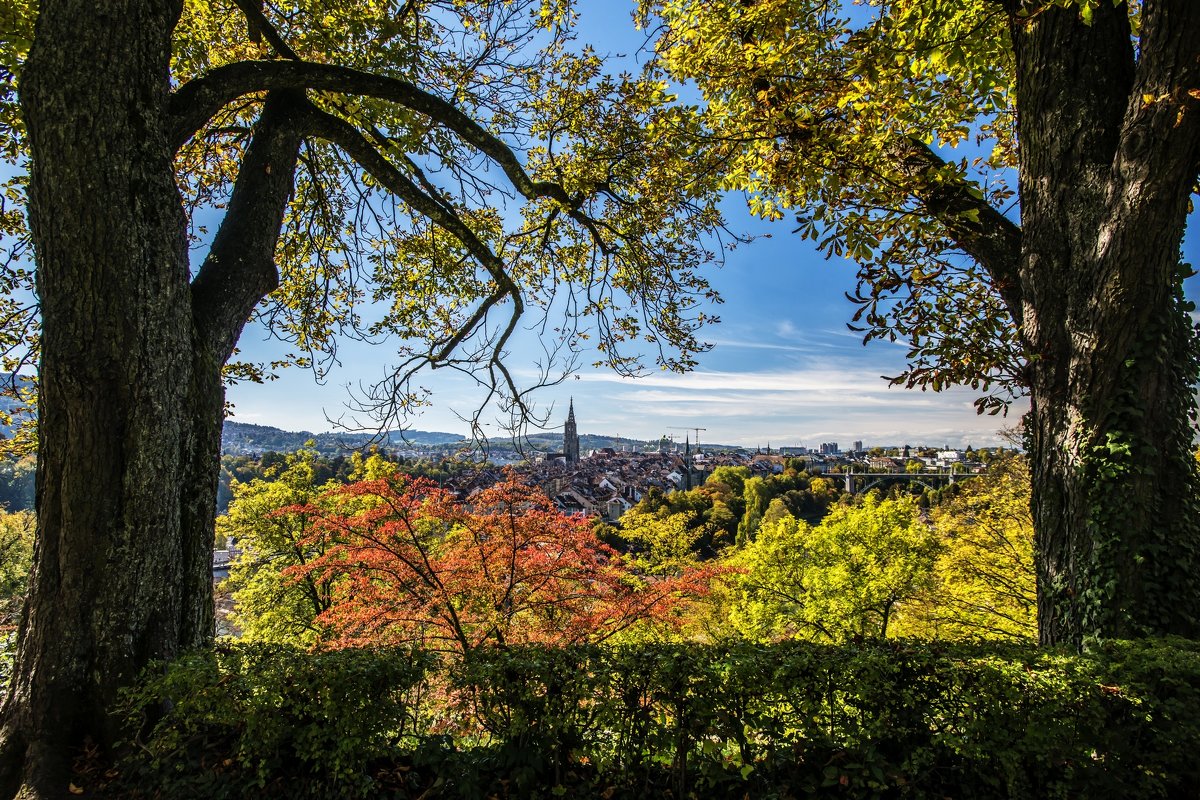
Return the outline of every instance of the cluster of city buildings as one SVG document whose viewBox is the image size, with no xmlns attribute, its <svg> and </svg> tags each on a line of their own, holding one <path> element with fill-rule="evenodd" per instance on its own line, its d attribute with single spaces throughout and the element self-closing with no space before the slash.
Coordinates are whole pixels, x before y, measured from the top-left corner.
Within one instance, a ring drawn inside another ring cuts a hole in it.
<svg viewBox="0 0 1200 800">
<path fill-rule="evenodd" d="M 809 473 L 906 473 L 918 469 L 969 474 L 984 468 L 973 451 L 921 448 L 864 449 L 862 441 L 855 441 L 853 450 L 844 453 L 836 442 L 823 442 L 817 451 L 796 447 L 751 450 L 726 448 L 701 451 L 692 447 L 690 440 L 681 446 L 664 440 L 657 452 L 633 452 L 602 448 L 582 453 L 572 397 L 564 424 L 561 451 L 532 453 L 530 459 L 504 467 L 543 489 L 560 510 L 616 521 L 649 491 L 658 490 L 664 494 L 701 486 L 712 471 L 721 466 L 745 466 L 753 476 L 783 472 L 788 458 L 802 458 Z M 450 478 L 446 486 L 463 498 L 502 479 L 505 472 L 498 466 L 468 471 Z"/>
<path fill-rule="evenodd" d="M 763 475 L 782 472 L 783 457 L 759 454 L 729 453 L 657 452 L 648 453 L 616 451 L 611 448 L 598 449 L 569 460 L 570 447 L 564 447 L 564 453 L 505 467 L 486 467 L 457 474 L 448 479 L 443 486 L 464 498 L 503 479 L 507 471 L 540 487 L 559 509 L 568 513 L 580 513 L 614 522 L 648 493 L 655 490 L 665 494 L 697 487 L 719 466 L 746 466 L 752 474 Z"/>
<path fill-rule="evenodd" d="M 510 452 L 495 453 L 488 465 L 456 473 L 446 480 L 446 487 L 464 498 L 503 479 L 505 468 L 541 487 L 560 509 L 616 521 L 648 492 L 656 490 L 664 494 L 701 486 L 712 471 L 721 466 L 747 467 L 753 476 L 782 472 L 788 459 L 802 459 L 809 473 L 911 473 L 921 471 L 969 474 L 983 468 L 977 452 L 966 450 L 903 447 L 866 449 L 860 439 L 844 452 L 837 442 L 823 442 L 815 449 L 800 447 L 731 448 L 708 445 L 704 451 L 687 439 L 682 446 L 666 437 L 647 451 L 617 450 L 607 447 L 582 452 L 572 397 L 564 423 L 560 450 L 530 453 Z"/>
</svg>

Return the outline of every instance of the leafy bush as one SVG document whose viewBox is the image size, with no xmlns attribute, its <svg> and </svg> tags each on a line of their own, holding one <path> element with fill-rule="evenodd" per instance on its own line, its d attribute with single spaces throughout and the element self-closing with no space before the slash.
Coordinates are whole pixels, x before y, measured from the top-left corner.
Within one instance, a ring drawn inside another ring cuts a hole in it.
<svg viewBox="0 0 1200 800">
<path fill-rule="evenodd" d="M 16 643 L 18 624 L 28 585 L 30 567 L 32 559 L 36 520 L 31 511 L 10 512 L 0 504 L 0 697 L 4 694 L 12 675 L 13 664 L 16 654 Z M 0 472 L 0 484 L 3 484 L 3 472 Z"/>
<path fill-rule="evenodd" d="M 332 651 L 310 653 L 280 645 L 226 646 L 181 658 L 125 696 L 122 711 L 132 735 L 130 755 L 124 762 L 125 780 L 133 786 L 169 790 L 173 796 L 215 798 L 261 796 L 361 797 L 373 793 L 372 765 L 416 744 L 422 726 L 416 714 L 426 674 L 434 660 L 430 655 L 405 649 Z"/>
<path fill-rule="evenodd" d="M 1200 643 L 1177 641 L 1100 642 L 1082 657 L 1020 645 L 937 645 L 914 641 L 837 645 L 807 643 L 554 648 L 532 647 L 481 650 L 439 672 L 419 654 L 376 651 L 305 654 L 281 649 L 233 648 L 181 661 L 131 696 L 131 708 L 145 707 L 163 696 L 177 699 L 166 716 L 141 739 L 151 758 L 125 777 L 143 787 L 169 785 L 208 797 L 261 796 L 287 787 L 287 793 L 329 796 L 388 792 L 395 797 L 553 797 L 643 798 L 648 796 L 788 798 L 814 795 L 856 798 L 980 798 L 1181 797 L 1200 784 Z M 227 763 L 220 795 L 196 783 L 206 768 Z"/>
</svg>

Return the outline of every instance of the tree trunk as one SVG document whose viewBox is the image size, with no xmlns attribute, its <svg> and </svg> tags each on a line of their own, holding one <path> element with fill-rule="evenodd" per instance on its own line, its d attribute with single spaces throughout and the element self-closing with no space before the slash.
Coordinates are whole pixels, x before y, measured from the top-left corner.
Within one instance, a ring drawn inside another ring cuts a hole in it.
<svg viewBox="0 0 1200 800">
<path fill-rule="evenodd" d="M 38 530 L 30 598 L 24 615 L 13 683 L 4 705 L 0 738 L 0 796 L 59 797 L 66 794 L 71 757 L 87 739 L 106 746 L 116 734 L 108 705 L 150 659 L 168 658 L 208 637 L 210 593 L 196 588 L 197 565 L 212 542 L 194 541 L 197 527 L 184 528 L 180 487 L 189 484 L 196 457 L 189 388 L 193 382 L 192 328 L 185 221 L 173 176 L 172 155 L 163 132 L 171 31 L 179 12 L 179 3 L 111 2 L 99 8 L 86 0 L 43 1 L 34 46 L 22 76 L 22 104 L 32 152 L 29 213 L 34 238 L 43 327 L 39 409 Z"/>
<path fill-rule="evenodd" d="M 1180 244 L 1198 151 L 1197 111 L 1171 102 L 1147 102 L 1189 72 L 1169 60 L 1186 56 L 1200 19 L 1194 8 L 1173 19 L 1147 13 L 1141 34 L 1141 63 L 1135 63 L 1126 8 L 1102 3 L 1088 26 L 1074 9 L 1046 8 L 1030 18 L 1015 18 L 1023 233 L 1024 335 L 1032 357 L 1028 369 L 1033 404 L 1028 423 L 1038 561 L 1040 638 L 1043 643 L 1080 645 L 1087 636 L 1120 637 L 1154 634 L 1200 635 L 1200 547 L 1191 423 L 1196 362 L 1193 338 L 1181 292 Z"/>
<path fill-rule="evenodd" d="M 227 214 L 194 281 L 190 280 L 184 211 L 176 185 L 167 114 L 170 37 L 181 6 L 141 0 L 96 5 L 85 0 L 43 0 L 32 52 L 22 75 L 22 104 L 31 144 L 30 212 L 43 323 L 39 409 L 38 532 L 31 592 L 22 623 L 14 678 L 0 718 L 0 797 L 61 797 L 67 792 L 72 757 L 89 741 L 105 750 L 117 739 L 110 705 L 146 664 L 207 642 L 212 634 L 211 553 L 224 396 L 220 374 L 253 307 L 278 284 L 273 254 L 290 192 L 301 137 L 294 113 L 304 96 L 279 91 L 269 96 L 235 183 Z"/>
</svg>

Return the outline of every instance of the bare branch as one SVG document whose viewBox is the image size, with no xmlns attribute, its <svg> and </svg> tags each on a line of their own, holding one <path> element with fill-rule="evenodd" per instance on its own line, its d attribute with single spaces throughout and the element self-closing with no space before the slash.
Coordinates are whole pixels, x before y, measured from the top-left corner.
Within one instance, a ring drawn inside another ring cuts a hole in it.
<svg viewBox="0 0 1200 800">
<path fill-rule="evenodd" d="M 482 362 L 489 377 L 487 383 L 493 394 L 497 386 L 507 387 L 510 401 L 520 402 L 521 393 L 516 382 L 502 361 L 502 354 L 524 311 L 524 302 L 519 288 L 507 271 L 503 262 L 470 228 L 450 205 L 438 196 L 434 187 L 420 176 L 423 186 L 419 186 L 373 147 L 357 128 L 344 120 L 306 104 L 304 118 L 305 131 L 336 145 L 397 197 L 454 237 L 489 274 L 497 288 L 480 302 L 470 317 L 451 335 L 435 341 L 427 352 L 408 360 L 392 374 L 390 395 L 398 395 L 415 372 L 423 366 L 448 366 L 465 371 L 460 365 Z M 454 352 L 481 330 L 489 313 L 507 298 L 514 304 L 502 331 L 494 337 L 488 335 L 485 351 L 467 354 L 465 358 L 454 358 Z M 388 404 L 387 416 L 394 416 L 398 409 L 394 401 Z"/>
<path fill-rule="evenodd" d="M 482 313 L 506 296 L 513 298 L 518 316 L 523 309 L 519 289 L 508 274 L 501 259 L 484 244 L 447 203 L 423 190 L 375 149 L 352 124 L 322 111 L 307 103 L 304 109 L 304 120 L 307 132 L 338 146 L 390 191 L 414 209 L 454 236 L 489 273 L 497 285 L 497 292 L 485 302 Z M 456 334 L 437 357 L 446 358 L 466 334 L 464 328 Z"/>
</svg>

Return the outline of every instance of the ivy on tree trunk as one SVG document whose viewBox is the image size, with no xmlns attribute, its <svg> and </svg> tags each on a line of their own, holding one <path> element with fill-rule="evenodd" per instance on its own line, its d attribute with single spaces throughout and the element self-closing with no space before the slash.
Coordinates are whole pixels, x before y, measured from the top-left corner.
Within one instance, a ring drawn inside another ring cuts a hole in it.
<svg viewBox="0 0 1200 800">
<path fill-rule="evenodd" d="M 1200 153 L 1200 102 L 1186 92 L 1200 77 L 1200 7 L 1193 3 L 1146 3 L 1142 19 L 1140 58 L 1135 58 L 1126 7 L 1102 3 L 1086 24 L 1076 9 L 1047 8 L 1034 17 L 1013 16 L 1012 31 L 1016 60 L 1022 242 L 1020 274 L 1025 297 L 1024 326 L 1032 407 L 1028 420 L 1039 581 L 1039 628 L 1042 642 L 1080 644 L 1086 636 L 1123 637 L 1169 633 L 1200 636 L 1200 522 L 1196 499 L 1196 462 L 1192 455 L 1193 383 L 1197 376 L 1196 344 L 1182 291 L 1181 240 Z"/>
<path fill-rule="evenodd" d="M 851 258 L 860 265 L 854 324 L 866 339 L 906 343 L 908 366 L 891 382 L 930 390 L 965 384 L 980 391 L 979 410 L 999 412 L 1015 394 L 1032 398 L 1026 429 L 1031 463 L 1042 642 L 1080 646 L 1087 636 L 1200 635 L 1200 540 L 1196 464 L 1192 456 L 1196 339 L 1182 290 L 1181 242 L 1200 165 L 1200 4 L 1193 0 L 973 0 L 862 4 L 857 10 L 816 0 L 640 0 L 649 27 L 662 30 L 656 52 L 673 78 L 694 82 L 710 105 L 697 111 L 726 160 L 728 183 L 750 192 L 752 211 L 770 219 L 795 214 L 799 232 L 831 256 Z M 953 150 L 970 138 L 989 145 L 977 159 Z M 1005 175 L 1017 171 L 1017 203 Z"/>
</svg>

